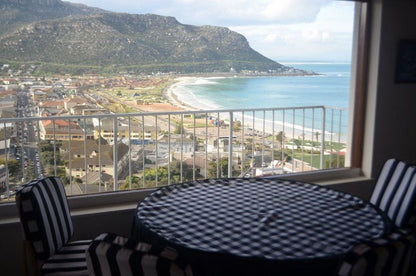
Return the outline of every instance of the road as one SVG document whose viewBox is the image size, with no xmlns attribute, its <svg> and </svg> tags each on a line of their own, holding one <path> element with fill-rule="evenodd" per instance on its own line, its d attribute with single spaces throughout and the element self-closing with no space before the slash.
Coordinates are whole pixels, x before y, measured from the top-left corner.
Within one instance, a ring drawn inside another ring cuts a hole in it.
<svg viewBox="0 0 416 276">
<path fill-rule="evenodd" d="M 16 155 L 16 159 L 20 160 L 22 168 L 22 182 L 24 183 L 33 180 L 30 178 L 38 178 L 43 176 L 43 170 L 40 161 L 40 157 L 37 146 L 38 144 L 38 138 L 37 125 L 36 121 L 24 121 L 17 124 L 17 134 Z M 17 92 L 17 103 L 16 114 L 18 118 L 32 117 L 35 115 L 32 101 L 28 90 L 26 90 Z"/>
</svg>

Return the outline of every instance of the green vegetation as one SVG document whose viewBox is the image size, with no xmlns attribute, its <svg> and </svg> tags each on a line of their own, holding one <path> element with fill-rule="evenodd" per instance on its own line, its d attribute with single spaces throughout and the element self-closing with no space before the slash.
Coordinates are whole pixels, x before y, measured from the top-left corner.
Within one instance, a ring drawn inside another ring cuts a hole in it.
<svg viewBox="0 0 416 276">
<path fill-rule="evenodd" d="M 8 169 L 10 174 L 13 176 L 20 171 L 20 162 L 17 160 L 13 159 L 9 159 L 7 162 Z M 0 163 L 1 165 L 5 165 L 5 159 L 0 159 Z"/>
<path fill-rule="evenodd" d="M 156 168 L 148 169 L 145 170 L 145 188 L 151 188 L 156 186 L 156 175 L 157 177 L 157 182 L 158 186 L 168 185 L 168 165 Z M 180 175 L 181 169 L 181 162 L 176 160 L 171 162 L 170 168 L 171 170 L 170 179 L 170 183 L 179 183 L 181 180 Z M 193 180 L 193 167 L 185 163 L 182 163 L 182 182 Z M 143 188 L 143 176 L 134 175 L 132 178 L 132 182 L 131 187 L 134 189 Z M 120 190 L 124 190 L 129 189 L 130 181 L 128 176 L 124 183 L 120 186 Z M 195 173 L 195 178 L 200 178 L 199 169 Z"/>
<path fill-rule="evenodd" d="M 218 167 L 217 168 L 217 163 L 218 162 L 214 161 L 209 162 L 209 165 L 207 173 L 208 173 L 208 178 L 217 178 L 217 174 L 219 178 L 220 177 L 227 177 L 228 175 L 228 157 L 222 157 L 219 162 Z M 233 169 L 232 174 L 233 177 L 235 177 L 239 175 L 240 173 L 241 172 Z"/>
<path fill-rule="evenodd" d="M 25 64 L 37 64 L 33 74 L 41 75 L 49 73 L 79 75 L 87 73 L 118 74 L 122 71 L 133 74 L 162 72 L 169 73 L 205 73 L 257 71 L 266 72 L 273 70 L 277 72 L 289 72 L 289 68 L 263 56 L 251 48 L 244 36 L 223 27 L 182 25 L 175 18 L 148 14 L 124 14 L 108 12 L 97 14 L 98 9 L 76 7 L 69 3 L 56 0 L 53 5 L 35 3 L 31 1 L 23 1 L 18 4 L 8 1 L 0 3 L 0 59 Z M 293 74 L 306 74 L 301 70 L 294 70 Z M 105 29 L 111 29 L 113 32 L 101 32 Z"/>
</svg>

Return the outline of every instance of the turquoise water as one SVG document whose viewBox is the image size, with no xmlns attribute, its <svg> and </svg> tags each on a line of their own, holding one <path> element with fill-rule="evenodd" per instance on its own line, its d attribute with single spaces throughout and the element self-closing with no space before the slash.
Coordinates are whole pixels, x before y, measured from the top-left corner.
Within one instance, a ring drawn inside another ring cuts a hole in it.
<svg viewBox="0 0 416 276">
<path fill-rule="evenodd" d="M 316 76 L 280 77 L 263 77 L 243 78 L 239 77 L 229 78 L 202 78 L 186 81 L 181 85 L 175 88 L 174 92 L 179 100 L 200 109 L 227 109 L 295 107 L 306 106 L 322 106 L 347 108 L 349 104 L 350 70 L 350 64 L 344 63 L 283 63 L 283 64 L 301 69 L 310 70 L 321 74 Z M 297 132 L 302 131 L 306 128 L 311 132 L 322 129 L 322 112 L 306 112 L 298 111 L 293 114 L 293 112 L 279 113 L 275 114 L 274 121 L 285 121 L 285 125 L 296 126 Z M 327 111 L 326 118 L 325 132 L 331 131 L 342 135 L 344 141 L 347 130 L 347 111 L 343 110 L 341 114 L 337 111 L 333 113 Z M 265 119 L 272 120 L 271 114 L 267 114 Z M 263 114 L 256 114 L 255 118 L 262 118 Z M 337 126 L 341 124 L 341 130 Z"/>
<path fill-rule="evenodd" d="M 322 75 L 316 76 L 282 77 L 236 78 L 216 78 L 200 79 L 193 83 L 186 84 L 175 92 L 181 101 L 202 109 L 245 108 L 287 107 L 321 105 L 336 107 L 348 107 L 350 78 L 350 64 L 339 64 L 317 63 L 303 64 L 300 63 L 287 65 L 302 69 L 312 70 Z"/>
</svg>

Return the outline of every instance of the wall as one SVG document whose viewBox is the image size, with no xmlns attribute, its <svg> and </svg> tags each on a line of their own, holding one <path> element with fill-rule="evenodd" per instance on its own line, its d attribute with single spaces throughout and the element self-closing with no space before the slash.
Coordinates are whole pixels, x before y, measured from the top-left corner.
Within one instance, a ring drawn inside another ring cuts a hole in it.
<svg viewBox="0 0 416 276">
<path fill-rule="evenodd" d="M 104 232 L 111 232 L 127 236 L 129 237 L 133 220 L 134 209 L 94 214 L 88 214 L 73 216 L 74 232 L 73 240 L 84 239 L 91 239 Z M 0 249 L 0 275 L 5 275 L 9 276 L 18 275 L 24 275 L 23 264 L 23 255 L 22 242 L 24 238 L 23 230 L 19 221 L 10 223 L 0 224 L 0 234 L 1 238 Z"/>
<path fill-rule="evenodd" d="M 406 0 L 374 0 L 371 37 L 370 65 L 365 137 L 365 149 L 363 161 L 363 170 L 366 175 L 373 177 L 377 176 L 385 160 L 394 157 L 416 163 L 416 128 L 414 124 L 416 117 L 416 84 L 401 84 L 395 83 L 396 58 L 399 40 L 404 39 L 416 39 L 416 1 Z"/>
</svg>

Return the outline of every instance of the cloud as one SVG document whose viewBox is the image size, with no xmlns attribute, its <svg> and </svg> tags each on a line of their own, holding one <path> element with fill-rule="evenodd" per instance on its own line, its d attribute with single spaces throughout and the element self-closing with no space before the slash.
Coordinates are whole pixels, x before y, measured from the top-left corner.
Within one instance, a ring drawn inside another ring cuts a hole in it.
<svg viewBox="0 0 416 276">
<path fill-rule="evenodd" d="M 334 0 L 284 0 L 264 1 L 242 0 L 225 1 L 223 0 L 177 0 L 166 1 L 156 0 L 142 0 L 138 1 L 124 0 L 118 0 L 115 6 L 114 1 L 104 0 L 71 0 L 71 1 L 114 11 L 134 13 L 152 13 L 164 15 L 173 16 L 183 23 L 187 24 L 210 25 L 247 25 L 270 24 L 288 24 L 306 22 L 310 22 L 314 20 L 322 7 Z"/>
<path fill-rule="evenodd" d="M 275 60 L 349 60 L 351 56 L 352 26 L 354 10 L 354 3 L 350 1 L 320 0 L 255 0 L 235 0 L 231 1 L 217 0 L 123 0 L 117 0 L 116 6 L 113 0 L 69 0 L 71 1 L 118 12 L 125 12 L 137 14 L 150 13 L 176 17 L 182 24 L 225 26 L 244 35 L 248 40 L 252 48 L 264 55 Z"/>
<path fill-rule="evenodd" d="M 246 36 L 252 47 L 267 57 L 277 60 L 323 60 L 328 61 L 332 60 L 343 61 L 347 61 L 351 58 L 354 6 L 350 3 L 343 3 L 338 1 L 321 9 L 318 15 L 314 21 L 310 23 L 276 24 L 241 26 L 232 26 L 231 29 Z"/>
<path fill-rule="evenodd" d="M 266 43 L 272 43 L 276 41 L 278 37 L 277 38 L 277 34 L 267 34 L 266 38 L 263 41 Z"/>
</svg>

